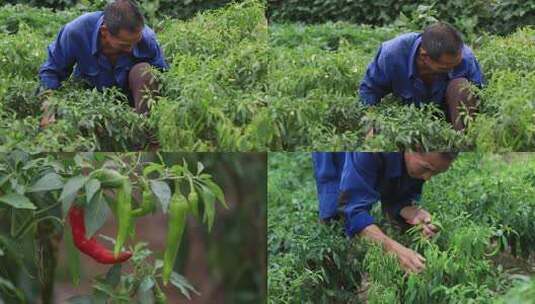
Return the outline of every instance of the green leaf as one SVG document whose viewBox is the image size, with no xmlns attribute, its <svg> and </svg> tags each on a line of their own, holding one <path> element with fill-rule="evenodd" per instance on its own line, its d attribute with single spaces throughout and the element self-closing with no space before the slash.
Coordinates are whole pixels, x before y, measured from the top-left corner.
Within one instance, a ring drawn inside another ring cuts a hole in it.
<svg viewBox="0 0 535 304">
<path fill-rule="evenodd" d="M 62 203 L 63 210 L 63 214 L 67 214 L 68 210 L 73 202 L 76 198 L 78 192 L 84 185 L 88 178 L 89 177 L 79 175 L 69 179 L 64 186 L 61 194 L 59 199 Z"/>
<path fill-rule="evenodd" d="M 107 219 L 110 212 L 108 205 L 104 199 L 101 191 L 98 192 L 93 198 L 90 203 L 86 208 L 84 217 L 86 226 L 86 237 L 90 238 L 103 226 Z"/>
<path fill-rule="evenodd" d="M 191 300 L 191 296 L 190 292 L 194 292 L 197 296 L 201 294 L 190 284 L 186 278 L 179 274 L 175 272 L 172 272 L 171 276 L 170 281 L 174 286 L 178 288 L 183 295 L 190 300 Z"/>
<path fill-rule="evenodd" d="M 207 224 L 209 232 L 210 231 L 211 231 L 213 225 L 215 214 L 215 197 L 211 190 L 204 186 L 201 186 L 201 195 L 204 203 L 204 207 L 203 222 Z"/>
<path fill-rule="evenodd" d="M 6 174 L 8 175 L 1 175 L 0 178 L 0 187 L 1 187 L 8 181 L 11 176 L 11 174 Z"/>
<path fill-rule="evenodd" d="M 224 194 L 222 189 L 215 183 L 211 180 L 206 180 L 204 181 L 208 187 L 213 193 L 216 196 L 217 200 L 221 202 L 225 207 L 226 208 L 228 208 L 227 203 L 226 205 Z"/>
<path fill-rule="evenodd" d="M 150 185 L 151 189 L 154 194 L 158 199 L 161 204 L 163 212 L 166 213 L 168 208 L 169 203 L 171 196 L 171 190 L 168 184 L 162 181 L 150 180 Z"/>
<path fill-rule="evenodd" d="M 34 185 L 30 186 L 27 190 L 27 192 L 35 192 L 44 191 L 57 190 L 63 188 L 64 185 L 62 177 L 58 174 L 53 172 L 45 175 L 38 180 Z"/>
<path fill-rule="evenodd" d="M 100 181 L 96 179 L 91 179 L 85 184 L 86 200 L 87 204 L 90 204 L 91 201 L 96 192 L 100 189 L 101 185 Z"/>
<path fill-rule="evenodd" d="M 71 275 L 74 286 L 78 286 L 80 281 L 80 255 L 78 250 L 75 246 L 73 241 L 72 236 L 71 228 L 69 224 L 66 224 L 64 230 L 64 234 L 65 244 L 66 248 L 69 271 Z"/>
<path fill-rule="evenodd" d="M 159 259 L 157 259 L 154 264 L 154 270 L 156 270 L 163 267 L 163 261 Z"/>
<path fill-rule="evenodd" d="M 204 165 L 200 162 L 198 162 L 197 165 L 197 175 L 199 175 L 204 169 Z"/>
<path fill-rule="evenodd" d="M 69 179 L 65 185 L 61 194 L 59 200 L 63 201 L 77 194 L 78 191 L 83 187 L 86 182 L 88 178 L 87 176 L 78 175 Z"/>
<path fill-rule="evenodd" d="M 139 286 L 137 292 L 140 304 L 153 304 L 154 302 L 154 295 L 152 291 L 152 287 L 154 286 L 154 281 L 151 276 L 147 276 L 145 277 L 144 277 Z"/>
<path fill-rule="evenodd" d="M 151 276 L 145 276 L 141 282 L 139 287 L 138 290 L 139 291 L 147 291 L 151 290 L 155 283 Z"/>
<path fill-rule="evenodd" d="M 36 209 L 36 207 L 26 196 L 16 193 L 9 193 L 2 196 L 0 196 L 0 202 L 6 203 L 7 204 L 17 209 L 32 209 L 32 210 Z"/>
<path fill-rule="evenodd" d="M 0 277 L 0 287 L 4 287 L 2 288 L 0 288 L 0 290 L 4 289 L 4 288 L 14 292 L 17 298 L 22 301 L 24 298 L 23 294 L 22 294 L 21 290 L 20 290 L 14 286 L 11 282 L 7 280 L 2 277 Z M 0 300 L 2 299 L 1 297 Z"/>
</svg>

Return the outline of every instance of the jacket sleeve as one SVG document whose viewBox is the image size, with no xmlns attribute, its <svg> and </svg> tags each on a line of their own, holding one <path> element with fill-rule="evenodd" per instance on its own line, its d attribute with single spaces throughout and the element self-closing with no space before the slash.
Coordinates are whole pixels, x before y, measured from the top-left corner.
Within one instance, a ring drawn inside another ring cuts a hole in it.
<svg viewBox="0 0 535 304">
<path fill-rule="evenodd" d="M 319 214 L 321 219 L 325 220 L 334 217 L 337 213 L 339 190 L 340 178 L 343 167 L 343 163 L 345 158 L 345 153 L 316 152 L 312 153 L 312 157 L 314 168 L 314 174 L 315 178 L 319 204 Z"/>
<path fill-rule="evenodd" d="M 359 91 L 360 101 L 365 105 L 374 105 L 378 103 L 382 97 L 391 92 L 391 81 L 390 77 L 386 71 L 387 67 L 386 56 L 383 50 L 383 46 L 381 46 L 372 62 L 368 66 L 366 73 L 360 84 Z"/>
<path fill-rule="evenodd" d="M 158 42 L 156 38 L 156 34 L 151 30 L 149 28 L 150 43 L 153 55 L 150 59 L 149 64 L 162 71 L 165 71 L 169 69 L 169 66 L 165 59 L 163 51 Z"/>
<path fill-rule="evenodd" d="M 474 54 L 473 53 L 469 48 L 465 46 L 466 51 L 468 59 L 467 74 L 468 80 L 480 88 L 481 88 L 486 84 L 484 76 L 480 66 Z"/>
<path fill-rule="evenodd" d="M 380 194 L 377 189 L 377 176 L 379 168 L 378 162 L 373 153 L 359 152 L 347 153 L 342 174 L 340 186 L 340 190 L 345 198 L 345 205 L 344 210 L 346 235 L 352 237 L 371 224 L 375 223 L 375 219 L 370 215 L 370 211 L 374 203 L 380 200 Z"/>
<path fill-rule="evenodd" d="M 48 57 L 46 62 L 41 67 L 39 71 L 40 85 L 46 89 L 56 89 L 60 87 L 62 81 L 66 79 L 72 72 L 76 57 L 74 51 L 74 39 L 71 31 L 68 26 L 64 26 L 60 31 L 55 41 L 48 46 Z"/>
</svg>

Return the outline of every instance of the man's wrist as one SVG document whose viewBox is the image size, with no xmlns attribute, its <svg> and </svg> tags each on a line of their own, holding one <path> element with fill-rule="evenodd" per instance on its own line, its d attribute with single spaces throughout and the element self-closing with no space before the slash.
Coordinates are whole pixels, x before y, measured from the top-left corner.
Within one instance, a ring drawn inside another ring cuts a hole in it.
<svg viewBox="0 0 535 304">
<path fill-rule="evenodd" d="M 412 208 L 420 208 L 412 203 L 411 204 L 404 206 L 399 210 L 399 214 L 403 219 L 407 220 L 411 217 L 407 213 L 411 211 Z"/>
<path fill-rule="evenodd" d="M 390 238 L 385 238 L 385 240 L 383 242 L 384 249 L 388 252 L 396 252 L 398 247 L 399 243 L 398 243 L 394 240 Z"/>
<path fill-rule="evenodd" d="M 406 206 L 402 207 L 399 211 L 399 215 L 404 219 L 407 220 L 408 215 L 405 213 L 409 210 L 407 208 L 411 206 Z"/>
</svg>

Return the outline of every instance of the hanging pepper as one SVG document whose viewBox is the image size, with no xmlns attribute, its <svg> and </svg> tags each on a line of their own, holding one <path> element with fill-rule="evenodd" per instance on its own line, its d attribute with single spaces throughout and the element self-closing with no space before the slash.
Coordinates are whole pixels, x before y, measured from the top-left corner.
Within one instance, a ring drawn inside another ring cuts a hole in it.
<svg viewBox="0 0 535 304">
<path fill-rule="evenodd" d="M 132 216 L 134 217 L 138 217 L 143 216 L 154 211 L 156 206 L 151 192 L 148 188 L 148 186 L 144 186 L 143 191 L 142 198 L 142 202 L 140 207 L 133 210 L 132 211 Z"/>
<path fill-rule="evenodd" d="M 113 253 L 113 252 L 102 245 L 103 244 L 98 243 L 95 237 L 88 239 L 85 237 L 86 232 L 84 214 L 84 208 L 73 205 L 70 209 L 68 215 L 69 222 L 72 230 L 72 235 L 75 246 L 82 252 L 87 255 L 88 255 L 98 262 L 104 264 L 114 264 L 121 263 L 129 259 L 133 254 L 129 251 L 121 252 L 116 258 Z"/>
<path fill-rule="evenodd" d="M 117 214 L 118 228 L 115 246 L 114 251 L 115 256 L 118 256 L 121 249 L 126 240 L 127 237 L 130 230 L 131 220 L 131 198 L 132 188 L 131 184 L 129 180 L 124 180 L 122 186 L 122 187 L 118 189 L 116 196 L 117 200 Z"/>
<path fill-rule="evenodd" d="M 198 195 L 194 188 L 192 187 L 188 196 L 188 201 L 190 209 L 195 218 L 199 219 Z"/>
<path fill-rule="evenodd" d="M 186 217 L 189 207 L 186 199 L 179 191 L 176 187 L 169 206 L 168 231 L 166 242 L 166 249 L 164 255 L 164 262 L 162 275 L 164 285 L 167 285 L 173 269 L 180 245 L 184 229 L 186 225 Z"/>
<path fill-rule="evenodd" d="M 155 285 L 153 288 L 153 289 L 155 296 L 155 303 L 158 304 L 166 304 L 167 302 L 167 298 L 165 294 L 161 289 L 157 283 L 155 283 Z"/>
<path fill-rule="evenodd" d="M 128 177 L 123 175 L 116 171 L 111 169 L 101 168 L 94 171 L 90 174 L 90 177 L 99 180 L 102 186 L 106 187 L 117 188 L 122 187 L 124 181 L 128 180 Z"/>
</svg>

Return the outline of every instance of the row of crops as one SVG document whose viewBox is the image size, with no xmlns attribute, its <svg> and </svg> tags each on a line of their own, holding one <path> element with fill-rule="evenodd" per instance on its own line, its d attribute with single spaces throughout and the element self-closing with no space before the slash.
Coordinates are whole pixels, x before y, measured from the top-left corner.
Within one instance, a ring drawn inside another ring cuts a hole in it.
<svg viewBox="0 0 535 304">
<path fill-rule="evenodd" d="M 328 23 L 317 25 L 287 24 L 267 24 L 264 4 L 250 0 L 217 10 L 208 11 L 188 21 L 162 18 L 151 22 L 172 69 L 159 76 L 163 86 L 161 96 L 153 98 L 152 115 L 148 118 L 136 115 L 126 104 L 126 97 L 114 88 L 100 92 L 84 89 L 71 81 L 51 99 L 60 119 L 52 126 L 43 130 L 39 128 L 40 102 L 35 96 L 38 69 L 46 57 L 46 47 L 54 38 L 61 26 L 83 13 L 75 9 L 55 12 L 22 6 L 3 6 L 0 12 L 0 150 L 9 150 L 14 147 L 52 151 L 63 150 L 148 150 L 155 138 L 162 150 L 229 151 L 272 150 L 396 150 L 400 148 L 504 150 L 526 151 L 535 147 L 535 28 L 526 27 L 504 37 L 490 35 L 472 36 L 469 42 L 479 60 L 489 85 L 480 92 L 480 112 L 465 133 L 455 132 L 444 119 L 442 112 L 433 106 L 418 108 L 399 105 L 392 97 L 373 109 L 364 108 L 357 99 L 357 89 L 368 63 L 373 57 L 380 43 L 404 32 L 416 30 L 413 25 L 396 24 L 375 28 L 346 23 Z M 373 127 L 376 136 L 365 137 Z"/>
<path fill-rule="evenodd" d="M 433 214 L 433 222 L 441 226 L 441 232 L 431 240 L 423 239 L 417 229 L 402 234 L 382 218 L 380 208 L 373 208 L 374 215 L 385 232 L 406 246 L 416 250 L 426 258 L 426 270 L 419 274 L 404 274 L 395 257 L 385 254 L 381 248 L 358 239 L 350 240 L 345 237 L 341 223 L 330 225 L 320 224 L 317 213 L 317 201 L 310 155 L 303 153 L 285 154 L 270 154 L 268 181 L 268 287 L 270 300 L 274 303 L 362 303 L 366 301 L 370 303 L 532 303 L 535 292 L 535 221 L 535 201 L 535 154 L 489 154 L 463 153 L 447 172 L 437 176 L 425 184 L 421 205 Z"/>
</svg>

